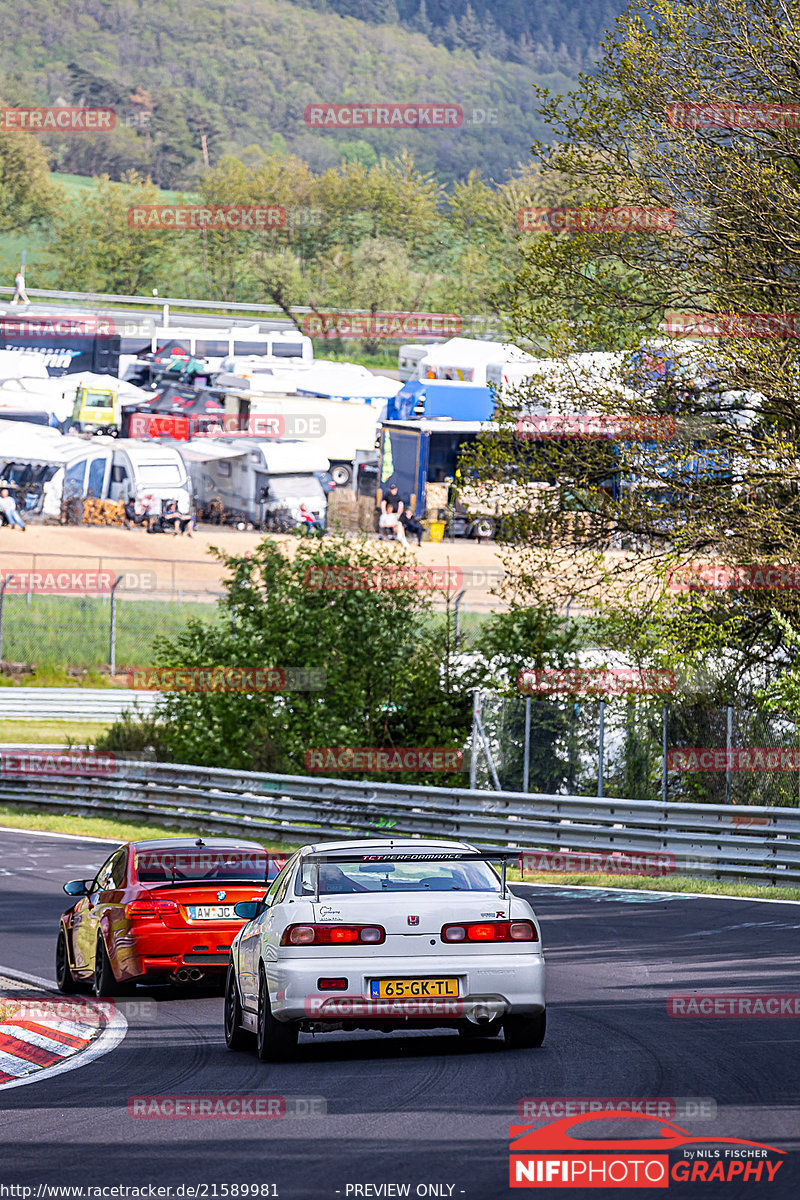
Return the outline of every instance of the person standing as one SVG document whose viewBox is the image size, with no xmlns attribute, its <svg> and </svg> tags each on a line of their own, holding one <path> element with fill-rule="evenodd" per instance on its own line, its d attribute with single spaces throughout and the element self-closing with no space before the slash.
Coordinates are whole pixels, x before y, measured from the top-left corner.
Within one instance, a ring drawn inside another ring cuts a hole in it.
<svg viewBox="0 0 800 1200">
<path fill-rule="evenodd" d="M 4 487 L 0 491 L 0 509 L 11 527 L 17 527 L 24 531 L 26 527 L 21 518 L 17 509 L 15 500 L 10 494 L 8 488 Z"/>
<path fill-rule="evenodd" d="M 26 292 L 24 274 L 21 266 L 15 277 L 15 289 L 11 304 L 16 305 L 19 301 L 24 304 L 29 304 L 30 302 Z"/>
</svg>

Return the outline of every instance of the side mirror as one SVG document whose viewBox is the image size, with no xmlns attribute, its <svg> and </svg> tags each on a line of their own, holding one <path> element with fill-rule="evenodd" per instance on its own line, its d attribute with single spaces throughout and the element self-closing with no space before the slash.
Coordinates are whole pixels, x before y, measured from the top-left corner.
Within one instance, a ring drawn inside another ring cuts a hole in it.
<svg viewBox="0 0 800 1200">
<path fill-rule="evenodd" d="M 67 895 L 76 896 L 87 895 L 89 891 L 87 881 L 83 880 L 74 880 L 64 884 L 63 890 Z"/>
<path fill-rule="evenodd" d="M 238 902 L 234 907 L 234 913 L 241 918 L 248 920 L 253 919 L 258 913 L 261 907 L 261 902 L 255 900 Z"/>
</svg>

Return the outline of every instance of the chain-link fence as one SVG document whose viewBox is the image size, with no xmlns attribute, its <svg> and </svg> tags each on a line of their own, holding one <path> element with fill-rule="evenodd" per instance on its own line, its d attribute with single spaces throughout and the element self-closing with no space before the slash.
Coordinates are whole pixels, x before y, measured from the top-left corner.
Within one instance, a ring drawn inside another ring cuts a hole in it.
<svg viewBox="0 0 800 1200">
<path fill-rule="evenodd" d="M 796 722 L 784 715 L 763 710 L 728 707 L 703 708 L 665 704 L 652 700 L 614 699 L 610 700 L 507 697 L 484 693 L 478 697 L 476 723 L 473 730 L 473 780 L 476 787 L 552 794 L 595 795 L 611 798 L 782 806 L 797 806 L 800 801 L 800 731 Z"/>
<path fill-rule="evenodd" d="M 109 669 L 112 665 L 117 672 L 153 664 L 156 640 L 175 636 L 184 628 L 190 616 L 212 624 L 222 619 L 215 594 L 209 592 L 205 599 L 164 601 L 128 596 L 121 587 L 112 599 L 111 595 L 77 596 L 49 595 L 36 592 L 0 595 L 0 662 L 41 671 L 50 668 Z"/>
</svg>

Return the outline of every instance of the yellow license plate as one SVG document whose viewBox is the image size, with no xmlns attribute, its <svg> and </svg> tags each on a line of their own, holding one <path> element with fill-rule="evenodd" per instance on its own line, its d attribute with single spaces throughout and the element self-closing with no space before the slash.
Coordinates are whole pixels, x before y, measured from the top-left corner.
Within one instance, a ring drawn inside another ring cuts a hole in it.
<svg viewBox="0 0 800 1200">
<path fill-rule="evenodd" d="M 457 978 L 413 979 L 401 978 L 399 979 L 374 979 L 370 981 L 370 995 L 372 999 L 403 999 L 412 998 L 416 999 L 457 998 L 459 994 L 459 984 Z"/>
</svg>

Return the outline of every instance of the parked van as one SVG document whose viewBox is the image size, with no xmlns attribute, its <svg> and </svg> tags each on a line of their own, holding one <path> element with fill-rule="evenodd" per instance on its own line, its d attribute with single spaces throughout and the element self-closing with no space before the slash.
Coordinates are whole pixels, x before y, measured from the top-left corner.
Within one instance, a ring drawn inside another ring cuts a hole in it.
<svg viewBox="0 0 800 1200">
<path fill-rule="evenodd" d="M 437 348 L 442 343 L 411 343 L 400 346 L 398 356 L 398 370 L 401 380 L 415 379 L 420 377 L 419 368 L 421 360 L 431 351 Z"/>
</svg>

